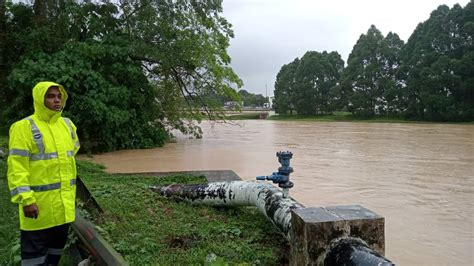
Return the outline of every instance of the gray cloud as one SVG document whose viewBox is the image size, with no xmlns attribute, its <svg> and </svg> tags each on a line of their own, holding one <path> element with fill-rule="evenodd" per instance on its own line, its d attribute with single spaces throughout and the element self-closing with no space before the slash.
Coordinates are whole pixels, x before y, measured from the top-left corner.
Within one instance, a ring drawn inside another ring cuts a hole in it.
<svg viewBox="0 0 474 266">
<path fill-rule="evenodd" d="M 445 4 L 451 7 L 455 2 L 465 6 L 469 0 L 397 0 L 364 0 L 354 1 L 332 0 L 223 0 L 224 15 L 233 26 L 235 37 L 231 42 L 229 53 L 232 58 L 231 66 L 244 82 L 243 89 L 253 93 L 265 95 L 265 84 L 268 88 L 268 96 L 273 95 L 273 89 L 276 76 L 282 65 L 289 63 L 296 57 L 300 57 L 307 51 L 337 51 L 345 62 L 359 37 L 367 31 L 372 23 L 385 35 L 390 31 L 397 33 L 405 42 L 419 23 L 429 18 L 429 14 L 441 4 Z"/>
</svg>

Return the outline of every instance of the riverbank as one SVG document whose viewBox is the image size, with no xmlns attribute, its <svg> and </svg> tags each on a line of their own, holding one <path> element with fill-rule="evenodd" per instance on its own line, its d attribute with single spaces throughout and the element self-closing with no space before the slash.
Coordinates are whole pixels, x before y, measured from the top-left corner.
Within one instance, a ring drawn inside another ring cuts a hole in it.
<svg viewBox="0 0 474 266">
<path fill-rule="evenodd" d="M 309 121 L 332 122 L 367 122 L 390 123 L 397 123 L 420 122 L 418 121 L 411 121 L 403 119 L 399 117 L 378 116 L 370 117 L 363 117 L 355 116 L 350 113 L 346 112 L 334 112 L 336 113 L 325 115 L 274 115 L 267 118 L 271 120 L 284 121 Z"/>
<path fill-rule="evenodd" d="M 268 221 L 255 207 L 227 208 L 215 208 L 191 205 L 172 201 L 148 189 L 150 185 L 162 186 L 176 183 L 187 184 L 208 182 L 204 177 L 178 175 L 164 178 L 155 176 L 117 175 L 106 174 L 102 166 L 85 161 L 78 160 L 78 174 L 102 208 L 104 213 L 91 212 L 88 218 L 95 223 L 100 234 L 132 265 L 167 265 L 178 264 L 187 265 L 216 263 L 220 265 L 233 264 L 251 264 L 276 265 L 288 263 L 285 251 L 288 243 L 275 226 Z M 19 236 L 17 210 L 16 206 L 10 202 L 6 177 L 7 165 L 5 160 L 0 160 L 0 205 L 2 206 L 0 214 L 0 265 L 16 265 L 19 261 Z"/>
<path fill-rule="evenodd" d="M 235 114 L 226 116 L 226 119 L 231 120 L 247 120 L 260 119 L 260 113 L 247 113 L 243 114 Z"/>
<path fill-rule="evenodd" d="M 290 115 L 288 114 L 284 115 L 276 114 L 268 116 L 267 120 L 284 121 L 304 121 L 327 122 L 357 122 L 380 123 L 435 123 L 470 124 L 474 124 L 474 121 L 462 122 L 451 121 L 443 122 L 422 121 L 412 120 L 408 120 L 401 117 L 384 116 L 380 116 L 366 117 L 356 116 L 348 112 L 334 112 L 333 114 L 321 115 Z M 256 120 L 261 119 L 260 114 L 269 111 L 263 111 L 261 112 L 237 114 L 230 115 L 226 118 L 229 120 Z"/>
<path fill-rule="evenodd" d="M 101 235 L 132 265 L 170 265 L 174 264 L 189 265 L 212 263 L 225 264 L 252 264 L 275 265 L 287 263 L 286 252 L 282 252 L 287 246 L 287 242 L 274 225 L 269 222 L 255 207 L 227 208 L 214 208 L 203 206 L 192 206 L 186 203 L 170 200 L 150 190 L 149 186 L 165 186 L 171 184 L 200 184 L 208 182 L 204 177 L 183 175 L 168 176 L 164 178 L 158 176 L 106 174 L 101 166 L 80 160 L 79 175 L 101 207 L 105 212 L 91 217 L 99 228 Z"/>
</svg>

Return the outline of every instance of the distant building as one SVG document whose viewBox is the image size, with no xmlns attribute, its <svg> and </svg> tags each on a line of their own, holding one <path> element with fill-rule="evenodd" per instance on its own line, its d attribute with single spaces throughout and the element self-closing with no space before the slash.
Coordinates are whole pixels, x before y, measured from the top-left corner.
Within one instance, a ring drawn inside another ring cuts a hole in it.
<svg viewBox="0 0 474 266">
<path fill-rule="evenodd" d="M 229 102 L 224 102 L 224 107 L 227 108 L 235 108 L 241 106 L 243 106 L 243 102 L 241 103 L 234 101 L 227 101 Z"/>
</svg>

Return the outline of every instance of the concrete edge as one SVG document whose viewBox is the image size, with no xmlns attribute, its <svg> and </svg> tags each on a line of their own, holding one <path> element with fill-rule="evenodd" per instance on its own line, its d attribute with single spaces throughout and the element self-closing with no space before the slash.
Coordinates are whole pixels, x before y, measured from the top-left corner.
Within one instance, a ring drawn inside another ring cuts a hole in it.
<svg viewBox="0 0 474 266">
<path fill-rule="evenodd" d="M 243 179 L 232 170 L 192 170 L 190 171 L 178 171 L 156 172 L 143 172 L 121 173 L 115 173 L 113 174 L 134 175 L 159 176 L 163 176 L 164 177 L 174 175 L 178 175 L 182 174 L 189 175 L 205 176 L 208 182 L 217 182 L 236 181 L 240 181 Z"/>
</svg>

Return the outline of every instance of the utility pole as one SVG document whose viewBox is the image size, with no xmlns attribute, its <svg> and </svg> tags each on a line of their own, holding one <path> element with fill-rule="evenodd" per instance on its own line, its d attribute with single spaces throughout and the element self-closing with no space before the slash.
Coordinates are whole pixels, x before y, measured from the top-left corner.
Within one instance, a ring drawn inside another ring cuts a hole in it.
<svg viewBox="0 0 474 266">
<path fill-rule="evenodd" d="M 269 102 L 270 102 L 267 94 L 267 84 L 265 84 L 265 97 L 266 103 L 264 103 L 264 107 L 265 105 L 267 109 L 270 105 Z"/>
</svg>

